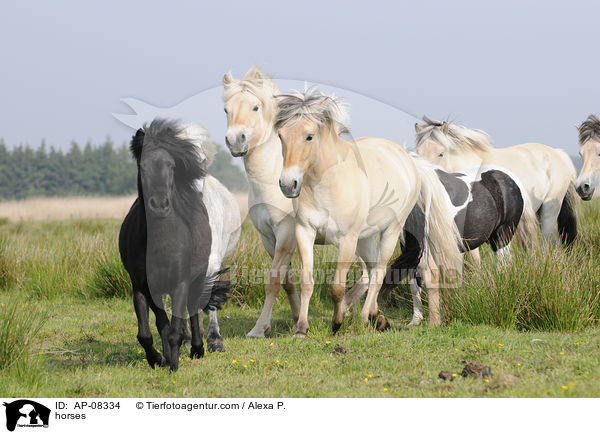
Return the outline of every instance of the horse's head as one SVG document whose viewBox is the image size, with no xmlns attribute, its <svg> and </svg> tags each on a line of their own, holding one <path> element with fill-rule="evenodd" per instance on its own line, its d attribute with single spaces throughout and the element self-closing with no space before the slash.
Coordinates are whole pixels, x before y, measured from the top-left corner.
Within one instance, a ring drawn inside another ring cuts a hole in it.
<svg viewBox="0 0 600 434">
<path fill-rule="evenodd" d="M 277 86 L 269 77 L 264 75 L 255 67 L 251 67 L 243 79 L 239 80 L 234 79 L 230 73 L 225 74 L 222 81 L 224 89 L 224 108 L 227 118 L 226 143 L 231 153 L 235 157 L 246 155 L 251 149 L 267 140 L 273 132 L 273 122 L 276 109 L 275 95 L 279 92 Z"/>
<path fill-rule="evenodd" d="M 165 218 L 172 213 L 174 205 L 174 197 L 176 189 L 181 193 L 194 188 L 194 182 L 206 175 L 206 158 L 201 147 L 189 137 L 189 128 L 182 126 L 178 122 L 161 119 L 155 119 L 148 127 L 138 130 L 131 143 L 131 150 L 138 163 L 139 179 L 144 200 L 148 211 L 158 218 Z"/>
<path fill-rule="evenodd" d="M 423 116 L 424 124 L 415 123 L 417 152 L 431 163 L 442 167 L 447 171 L 452 172 L 479 165 L 482 160 L 480 154 L 487 151 L 492 145 L 487 134 L 479 130 L 470 129 L 444 121 L 435 121 Z"/>
<path fill-rule="evenodd" d="M 275 128 L 282 143 L 283 167 L 279 182 L 281 190 L 286 197 L 294 198 L 299 196 L 302 186 L 304 176 L 312 166 L 318 163 L 319 154 L 318 150 L 322 143 L 332 137 L 336 137 L 342 132 L 346 132 L 347 110 L 336 99 L 325 95 L 315 90 L 309 90 L 304 93 L 298 93 L 280 96 L 278 103 L 278 110 L 275 120 Z"/>
<path fill-rule="evenodd" d="M 583 200 L 589 200 L 593 198 L 597 187 L 600 176 L 600 119 L 594 115 L 590 115 L 578 128 L 579 132 L 579 137 L 580 149 L 579 153 L 583 161 L 583 166 L 575 184 L 576 191 Z"/>
</svg>

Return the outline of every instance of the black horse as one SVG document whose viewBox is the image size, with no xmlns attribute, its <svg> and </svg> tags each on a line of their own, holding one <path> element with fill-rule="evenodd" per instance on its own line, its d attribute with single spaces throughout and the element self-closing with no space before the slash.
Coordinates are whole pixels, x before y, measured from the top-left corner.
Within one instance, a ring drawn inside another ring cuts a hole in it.
<svg viewBox="0 0 600 434">
<path fill-rule="evenodd" d="M 469 252 L 488 242 L 500 261 L 510 260 L 510 244 L 520 222 L 523 235 L 527 236 L 535 223 L 536 218 L 528 202 L 527 193 L 516 178 L 504 169 L 496 166 L 482 166 L 470 171 L 451 173 L 436 169 L 439 178 L 447 192 L 454 212 L 454 219 L 463 240 L 461 252 Z M 396 286 L 408 275 L 413 301 L 413 317 L 409 325 L 418 325 L 423 318 L 421 298 L 421 282 L 419 270 L 426 266 L 423 257 L 425 215 L 416 206 L 406 220 L 402 253 L 388 268 L 381 291 L 385 293 Z"/>
<path fill-rule="evenodd" d="M 134 306 L 138 321 L 138 340 L 146 352 L 146 358 L 151 367 L 169 365 L 171 370 L 178 369 L 179 353 L 185 327 L 185 319 L 189 313 L 192 336 L 190 357 L 194 358 L 204 356 L 204 349 L 202 337 L 201 311 L 219 309 L 227 299 L 231 290 L 231 283 L 218 280 L 224 270 L 206 277 L 208 261 L 211 248 L 211 231 L 207 213 L 197 181 L 206 176 L 205 163 L 200 156 L 198 146 L 182 136 L 182 128 L 177 122 L 155 119 L 150 125 L 138 130 L 132 139 L 130 149 L 137 163 L 138 171 L 137 183 L 138 195 L 122 225 L 119 237 L 119 248 L 122 261 L 132 280 Z M 156 325 L 162 340 L 163 356 L 154 348 L 149 323 L 149 306 L 156 316 Z M 164 309 L 162 297 L 169 293 L 172 303 L 171 322 Z"/>
</svg>

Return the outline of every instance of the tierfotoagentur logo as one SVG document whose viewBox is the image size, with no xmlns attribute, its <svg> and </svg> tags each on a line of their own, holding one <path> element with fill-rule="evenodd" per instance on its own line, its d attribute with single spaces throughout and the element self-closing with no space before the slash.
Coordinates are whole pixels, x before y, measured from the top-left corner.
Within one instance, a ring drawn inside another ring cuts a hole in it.
<svg viewBox="0 0 600 434">
<path fill-rule="evenodd" d="M 23 428 L 31 428 L 42 427 L 47 428 L 49 423 L 50 409 L 43 405 L 31 400 L 21 399 L 23 400 L 17 400 L 10 403 L 4 403 L 6 416 L 6 427 L 10 432 L 14 431 L 16 427 Z"/>
</svg>

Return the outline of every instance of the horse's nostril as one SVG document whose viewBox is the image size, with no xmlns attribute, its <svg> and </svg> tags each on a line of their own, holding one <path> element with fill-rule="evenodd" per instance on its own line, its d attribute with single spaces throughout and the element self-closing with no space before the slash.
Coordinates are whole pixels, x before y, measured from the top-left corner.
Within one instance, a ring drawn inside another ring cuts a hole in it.
<svg viewBox="0 0 600 434">
<path fill-rule="evenodd" d="M 243 132 L 240 136 L 241 141 L 245 141 L 246 139 L 246 137 L 244 133 Z"/>
<path fill-rule="evenodd" d="M 590 187 L 591 186 L 587 183 L 584 183 L 582 186 L 583 191 L 585 192 L 589 191 Z"/>
<path fill-rule="evenodd" d="M 149 203 L 152 208 L 157 208 L 157 204 L 155 198 L 151 197 Z"/>
<path fill-rule="evenodd" d="M 298 182 L 297 180 L 294 180 L 293 187 L 294 190 L 297 188 Z"/>
</svg>

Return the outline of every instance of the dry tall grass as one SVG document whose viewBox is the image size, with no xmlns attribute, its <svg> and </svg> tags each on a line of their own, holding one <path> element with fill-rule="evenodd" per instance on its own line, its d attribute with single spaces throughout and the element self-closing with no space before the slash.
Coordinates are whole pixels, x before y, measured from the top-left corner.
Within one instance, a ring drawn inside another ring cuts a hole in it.
<svg viewBox="0 0 600 434">
<path fill-rule="evenodd" d="M 90 218 L 105 219 L 123 219 L 135 199 L 135 195 L 128 196 L 106 197 L 61 197 L 35 198 L 23 200 L 0 202 L 0 218 L 6 218 L 11 221 L 37 221 L 66 220 Z M 242 217 L 245 218 L 247 211 L 247 195 L 243 193 L 236 193 L 235 197 L 240 207 Z"/>
</svg>

